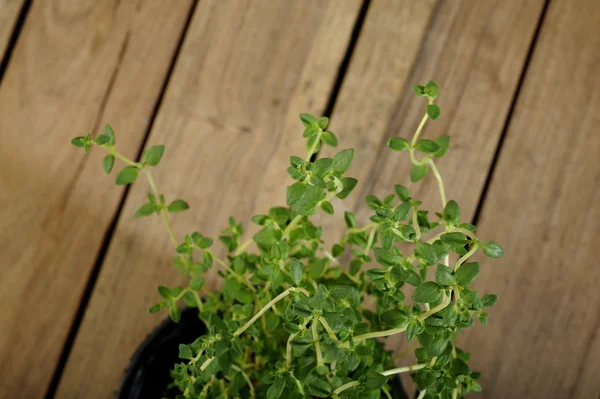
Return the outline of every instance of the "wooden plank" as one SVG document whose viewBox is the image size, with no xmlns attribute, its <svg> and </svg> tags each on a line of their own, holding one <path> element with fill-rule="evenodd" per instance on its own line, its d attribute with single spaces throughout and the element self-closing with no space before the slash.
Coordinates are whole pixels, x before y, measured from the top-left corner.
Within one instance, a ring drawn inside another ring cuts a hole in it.
<svg viewBox="0 0 600 399">
<path fill-rule="evenodd" d="M 37 398 L 43 396 L 53 373 L 105 233 L 113 217 L 123 191 L 112 187 L 112 179 L 101 179 L 101 158 L 99 152 L 87 158 L 68 143 L 71 137 L 99 128 L 100 121 L 110 120 L 120 134 L 119 142 L 124 152 L 133 157 L 139 149 L 191 5 L 190 1 L 179 1 L 175 4 L 139 2 L 91 1 L 58 5 L 53 2 L 39 1 L 32 5 L 0 90 L 0 254 L 0 288 L 3 310 L 0 315 L 0 398 Z"/>
<path fill-rule="evenodd" d="M 333 1 L 202 1 L 198 4 L 162 107 L 148 144 L 166 143 L 167 151 L 156 174 L 158 188 L 169 198 L 182 197 L 189 201 L 193 209 L 173 219 L 176 236 L 196 230 L 215 238 L 226 225 L 229 214 L 246 222 L 259 202 L 272 196 L 284 200 L 286 181 L 271 181 L 272 170 L 286 170 L 290 153 L 304 151 L 298 114 L 304 111 L 318 113 L 323 112 L 361 4 L 358 0 L 341 2 Z M 151 218 L 132 223 L 132 216 L 149 190 L 143 181 L 135 184 L 127 201 L 95 290 L 57 393 L 60 398 L 106 398 L 116 388 L 130 356 L 144 337 L 166 314 L 148 315 L 147 308 L 159 299 L 155 287 L 160 284 L 173 285 L 178 282 L 178 274 L 170 265 L 174 252 L 159 218 Z M 263 213 L 269 205 L 260 202 Z"/>
<path fill-rule="evenodd" d="M 396 153 L 386 148 L 387 139 L 396 136 L 411 137 L 423 116 L 426 102 L 414 96 L 410 87 L 433 79 L 440 85 L 442 95 L 437 99 L 443 113 L 439 120 L 428 122 L 422 137 L 433 138 L 448 134 L 452 139 L 449 154 L 437 163 L 444 180 L 448 198 L 457 200 L 461 206 L 464 220 L 471 220 L 483 188 L 543 5 L 543 0 L 525 2 L 514 0 L 500 2 L 474 1 L 413 2 L 409 1 L 379 0 L 372 3 L 332 116 L 332 130 L 337 133 L 341 148 L 357 148 L 355 159 L 347 175 L 357 177 L 359 185 L 347 199 L 336 204 L 337 217 L 322 216 L 326 240 L 331 243 L 340 238 L 343 226 L 341 218 L 345 209 L 356 213 L 358 219 L 366 224 L 371 212 L 363 202 L 367 194 L 383 196 L 392 192 L 393 184 L 403 184 L 412 189 L 414 197 L 424 201 L 427 209 L 441 210 L 438 188 L 432 175 L 417 184 L 411 184 L 408 178 L 410 163 L 407 154 Z M 407 341 L 403 335 L 389 340 L 401 350 Z M 326 148 L 320 155 L 331 156 L 335 150 Z M 405 384 L 413 385 L 409 378 L 405 378 Z"/>
<path fill-rule="evenodd" d="M 600 82 L 597 77 L 600 60 L 600 2 L 589 0 L 552 0 L 550 4 L 515 110 L 482 213 L 480 225 L 481 235 L 505 245 L 506 256 L 483 271 L 477 285 L 480 291 L 499 294 L 499 302 L 490 312 L 489 326 L 471 331 L 465 336 L 465 346 L 476 354 L 473 359 L 476 368 L 484 371 L 485 396 L 491 398 L 524 397 L 597 398 L 600 391 L 600 338 L 599 334 L 600 270 L 597 265 L 597 247 L 600 234 L 600 170 L 598 163 L 600 148 Z"/>
<path fill-rule="evenodd" d="M 18 18 L 20 10 L 21 10 L 26 0 L 0 0 L 0 58 L 1 60 L 6 51 L 16 22 Z"/>
</svg>

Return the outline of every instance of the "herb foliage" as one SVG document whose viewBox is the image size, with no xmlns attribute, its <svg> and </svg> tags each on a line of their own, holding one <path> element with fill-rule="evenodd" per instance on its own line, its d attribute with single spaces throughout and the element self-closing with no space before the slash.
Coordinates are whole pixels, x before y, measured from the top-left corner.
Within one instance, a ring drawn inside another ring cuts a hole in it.
<svg viewBox="0 0 600 399">
<path fill-rule="evenodd" d="M 337 147 L 339 139 L 328 129 L 329 118 L 300 114 L 306 140 L 306 156 L 290 156 L 289 176 L 295 181 L 287 187 L 285 207 L 278 206 L 250 219 L 262 229 L 252 237 L 242 241 L 244 226 L 232 218 L 218 239 L 228 252 L 227 259 L 220 259 L 213 251 L 214 240 L 192 231 L 181 242 L 174 237 L 168 214 L 187 210 L 189 206 L 183 199 L 168 200 L 157 189 L 151 171 L 163 157 L 165 146 L 153 146 L 144 152 L 140 163 L 130 160 L 117 152 L 114 132 L 108 124 L 102 134 L 93 139 L 90 134 L 72 139 L 72 144 L 87 151 L 95 144 L 108 152 L 101 166 L 110 175 L 118 158 L 126 165 L 116 173 L 116 185 L 131 184 L 144 174 L 150 186 L 149 200 L 136 211 L 138 218 L 156 214 L 162 218 L 175 250 L 173 265 L 190 280 L 185 287 L 157 287 L 161 300 L 149 309 L 153 313 L 165 309 L 177 323 L 182 305 L 198 309 L 199 317 L 206 323 L 209 333 L 179 346 L 180 361 L 172 371 L 173 383 L 182 391 L 178 398 L 338 398 L 391 398 L 387 379 L 399 373 L 412 372 L 419 390 L 419 398 L 456 399 L 481 390 L 477 374 L 467 364 L 469 355 L 454 345 L 459 332 L 479 321 L 485 325 L 489 316 L 484 309 L 496 303 L 497 295 L 481 295 L 471 286 L 480 272 L 480 264 L 469 260 L 479 250 L 492 259 L 503 255 L 503 249 L 494 242 L 480 242 L 474 225 L 462 221 L 459 204 L 446 198 L 444 183 L 434 161 L 445 155 L 451 141 L 447 135 L 431 140 L 418 138 L 428 120 L 440 117 L 440 108 L 434 102 L 440 92 L 435 82 L 413 87 L 416 95 L 428 99 L 425 114 L 411 140 L 396 136 L 386 143 L 391 150 L 408 153 L 411 161 L 410 180 L 417 183 L 431 172 L 438 184 L 442 206 L 433 218 L 406 186 L 396 185 L 387 197 L 366 196 L 366 203 L 373 212 L 368 225 L 359 226 L 353 213 L 344 212 L 345 234 L 332 248 L 325 248 L 321 239 L 322 229 L 310 220 L 316 212 L 335 213 L 334 198 L 346 198 L 358 182 L 346 174 L 354 156 L 354 149 L 343 149 L 330 158 L 312 159 L 322 145 Z M 394 367 L 396 360 L 379 339 L 402 333 L 414 344 L 415 365 Z M 204 273 L 215 265 L 221 269 L 222 289 L 213 293 L 205 287 Z M 402 290 L 409 285 L 415 287 L 409 301 Z M 411 244 L 411 253 L 401 252 L 399 243 Z M 347 264 L 340 263 L 349 253 L 351 257 Z M 248 251 L 254 243 L 258 251 Z"/>
</svg>

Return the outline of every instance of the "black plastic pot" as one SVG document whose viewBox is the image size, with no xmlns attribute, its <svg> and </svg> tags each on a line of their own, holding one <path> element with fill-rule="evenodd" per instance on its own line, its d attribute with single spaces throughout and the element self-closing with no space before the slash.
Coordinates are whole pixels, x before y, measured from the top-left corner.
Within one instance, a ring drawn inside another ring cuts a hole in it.
<svg viewBox="0 0 600 399">
<path fill-rule="evenodd" d="M 191 343 L 199 336 L 206 332 L 206 328 L 203 322 L 197 318 L 197 309 L 184 309 L 182 313 L 180 323 L 175 323 L 168 319 L 163 321 L 158 327 L 154 329 L 138 348 L 134 354 L 128 367 L 125 371 L 121 384 L 115 395 L 116 399 L 160 399 L 164 397 L 174 397 L 179 393 L 177 389 L 168 391 L 167 387 L 171 381 L 169 373 L 175 363 L 179 362 L 178 353 L 179 343 Z M 390 381 L 392 388 L 392 395 L 394 399 L 408 399 L 399 378 L 395 378 Z"/>
</svg>

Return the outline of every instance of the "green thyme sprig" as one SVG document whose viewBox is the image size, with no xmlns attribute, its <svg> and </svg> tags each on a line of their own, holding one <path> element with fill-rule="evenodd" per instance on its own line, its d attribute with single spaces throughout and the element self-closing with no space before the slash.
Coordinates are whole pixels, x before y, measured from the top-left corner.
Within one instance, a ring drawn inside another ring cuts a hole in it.
<svg viewBox="0 0 600 399">
<path fill-rule="evenodd" d="M 347 198 L 358 182 L 345 174 L 354 159 L 354 149 L 339 150 L 332 158 L 314 159 L 322 144 L 337 147 L 338 139 L 328 128 L 329 119 L 305 114 L 300 115 L 307 141 L 305 157 L 291 156 L 288 172 L 294 181 L 286 190 L 286 206 L 274 207 L 250 220 L 261 228 L 255 235 L 243 241 L 244 225 L 231 218 L 219 239 L 228 253 L 226 260 L 218 258 L 212 251 L 213 240 L 196 231 L 185 236 L 183 242 L 177 241 L 170 226 L 169 214 L 190 208 L 184 200 L 167 201 L 157 188 L 150 170 L 163 158 L 164 146 L 154 146 L 144 152 L 140 163 L 131 160 L 116 152 L 114 132 L 107 124 L 104 133 L 93 139 L 90 134 L 71 141 L 86 152 L 95 144 L 108 152 L 102 163 L 106 174 L 112 171 L 116 158 L 125 164 L 116 177 L 116 184 L 131 184 L 141 173 L 145 174 L 151 189 L 147 202 L 136 212 L 136 216 L 160 215 L 176 250 L 173 265 L 190 279 L 186 287 L 158 287 L 161 301 L 151 307 L 153 313 L 167 307 L 172 320 L 180 320 L 179 301 L 198 310 L 200 318 L 207 324 L 208 333 L 180 346 L 179 355 L 182 361 L 172 368 L 173 384 L 181 390 L 180 398 L 257 398 L 278 399 L 285 395 L 290 398 L 391 398 L 389 378 L 402 373 L 412 373 L 419 390 L 419 398 L 464 398 L 469 392 L 481 390 L 477 374 L 467 366 L 469 355 L 455 346 L 457 333 L 473 325 L 476 318 L 485 326 L 489 315 L 483 310 L 497 302 L 495 294 L 480 295 L 471 286 L 481 269 L 471 258 L 479 251 L 494 259 L 504 254 L 498 243 L 480 241 L 472 224 L 462 221 L 458 203 L 447 199 L 444 183 L 435 162 L 447 153 L 450 143 L 448 135 L 432 140 L 419 138 L 427 122 L 439 118 L 438 86 L 432 81 L 413 90 L 428 101 L 425 114 L 410 141 L 399 136 L 388 140 L 388 146 L 394 151 L 407 151 L 412 164 L 410 179 L 416 183 L 431 171 L 438 184 L 442 208 L 431 216 L 406 186 L 398 185 L 385 197 L 366 196 L 366 204 L 373 212 L 368 225 L 358 227 L 355 215 L 344 211 L 345 233 L 330 249 L 323 246 L 322 229 L 310 220 L 316 212 L 335 214 L 334 200 Z M 380 339 L 402 333 L 412 342 L 416 363 L 396 366 Z M 204 274 L 215 262 L 221 267 L 222 288 L 214 293 L 204 288 Z M 415 286 L 409 303 L 402 289 L 407 285 Z M 409 245 L 413 250 L 403 254 L 398 244 Z M 255 243 L 258 252 L 247 251 Z M 342 260 L 351 255 L 347 266 Z M 376 261 L 377 267 L 365 268 Z M 365 306 L 374 302 L 374 309 Z"/>
</svg>

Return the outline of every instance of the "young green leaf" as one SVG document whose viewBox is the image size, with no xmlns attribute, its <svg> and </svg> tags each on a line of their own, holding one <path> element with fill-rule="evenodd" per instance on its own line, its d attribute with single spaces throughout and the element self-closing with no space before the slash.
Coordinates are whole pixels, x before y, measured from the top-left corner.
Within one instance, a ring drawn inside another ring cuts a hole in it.
<svg viewBox="0 0 600 399">
<path fill-rule="evenodd" d="M 425 87 L 424 90 L 426 92 L 427 96 L 431 98 L 431 99 L 435 99 L 438 97 L 439 93 L 439 88 L 435 82 L 433 81 L 429 81 Z"/>
<path fill-rule="evenodd" d="M 114 165 L 115 157 L 112 155 L 108 155 L 103 158 L 103 168 L 106 174 L 110 174 L 110 173 L 112 170 Z"/>
<path fill-rule="evenodd" d="M 312 115 L 308 114 L 300 114 L 300 119 L 306 128 L 307 127 L 318 126 L 318 121 L 316 117 Z"/>
<path fill-rule="evenodd" d="M 400 185 L 395 185 L 394 188 L 395 192 L 399 199 L 403 202 L 410 202 L 411 200 L 411 193 L 409 189 L 404 186 Z"/>
<path fill-rule="evenodd" d="M 108 136 L 110 139 L 108 143 L 105 144 L 109 145 L 114 146 L 116 142 L 114 131 L 110 125 L 106 124 L 104 127 L 104 130 L 103 135 Z"/>
<path fill-rule="evenodd" d="M 458 268 L 455 273 L 455 278 L 457 283 L 462 286 L 466 287 L 476 278 L 480 271 L 480 266 L 478 262 L 473 262 L 469 263 L 465 263 Z"/>
<path fill-rule="evenodd" d="M 438 138 L 433 141 L 438 145 L 439 148 L 433 155 L 438 158 L 444 156 L 446 153 L 449 147 L 450 143 L 450 137 L 448 136 L 442 136 Z"/>
<path fill-rule="evenodd" d="M 398 328 L 402 327 L 407 324 L 408 318 L 404 312 L 400 310 L 389 310 L 381 314 L 380 319 L 381 322 L 392 328 Z"/>
<path fill-rule="evenodd" d="M 293 281 L 297 286 L 302 281 L 304 270 L 302 263 L 295 258 L 292 258 L 290 267 L 291 269 L 291 276 Z"/>
<path fill-rule="evenodd" d="M 434 141 L 426 139 L 422 139 L 417 142 L 415 148 L 418 150 L 425 153 L 432 154 L 436 153 L 440 148 Z"/>
<path fill-rule="evenodd" d="M 410 181 L 414 183 L 419 181 L 424 178 L 427 174 L 428 170 L 428 166 L 426 165 L 413 165 L 410 170 Z"/>
<path fill-rule="evenodd" d="M 110 141 L 110 137 L 106 135 L 98 135 L 100 136 L 96 137 L 95 141 L 97 145 L 102 145 L 106 144 Z"/>
<path fill-rule="evenodd" d="M 293 184 L 287 188 L 286 200 L 287 206 L 291 206 L 295 204 L 303 198 L 306 193 L 307 189 L 306 183 L 298 182 Z"/>
<path fill-rule="evenodd" d="M 446 205 L 443 211 L 443 220 L 448 224 L 452 225 L 456 225 L 460 223 L 460 217 L 461 215 L 459 206 L 456 201 L 450 199 Z"/>
<path fill-rule="evenodd" d="M 387 141 L 387 146 L 391 149 L 395 151 L 402 151 L 408 148 L 409 148 L 409 144 L 407 140 L 405 138 L 399 137 L 395 137 L 390 139 Z"/>
<path fill-rule="evenodd" d="M 498 296 L 493 294 L 485 294 L 481 299 L 483 306 L 488 307 L 492 306 L 497 302 Z"/>
<path fill-rule="evenodd" d="M 182 200 L 178 199 L 179 200 L 175 200 L 169 204 L 167 208 L 168 212 L 172 213 L 179 212 L 189 209 L 189 207 L 188 203 Z"/>
<path fill-rule="evenodd" d="M 438 264 L 435 276 L 436 276 L 436 282 L 443 286 L 450 286 L 455 284 L 455 279 L 451 268 L 441 264 Z"/>
<path fill-rule="evenodd" d="M 184 359 L 191 359 L 194 357 L 193 354 L 192 349 L 187 345 L 183 344 L 179 344 L 179 358 Z"/>
<path fill-rule="evenodd" d="M 326 213 L 330 215 L 333 215 L 334 213 L 334 209 L 332 204 L 328 201 L 322 201 L 320 205 L 321 209 Z"/>
<path fill-rule="evenodd" d="M 334 155 L 332 169 L 337 173 L 343 174 L 348 168 L 353 160 L 354 154 L 354 149 L 346 149 L 339 152 Z"/>
<path fill-rule="evenodd" d="M 354 214 L 350 212 L 345 211 L 344 213 L 344 217 L 346 225 L 348 228 L 352 228 L 356 226 L 356 218 Z"/>
<path fill-rule="evenodd" d="M 121 170 L 117 176 L 116 180 L 116 184 L 119 185 L 126 185 L 132 183 L 137 179 L 138 175 L 138 168 L 134 166 L 126 166 Z"/>
<path fill-rule="evenodd" d="M 413 293 L 412 298 L 415 302 L 422 303 L 431 303 L 436 301 L 440 299 L 443 290 L 436 282 L 428 281 L 416 287 L 415 291 Z"/>
<path fill-rule="evenodd" d="M 321 117 L 317 119 L 317 124 L 322 130 L 326 129 L 329 124 L 329 118 L 325 117 Z"/>
<path fill-rule="evenodd" d="M 434 104 L 431 104 L 427 106 L 427 115 L 433 120 L 437 120 L 440 115 L 440 110 L 438 106 Z"/>
<path fill-rule="evenodd" d="M 267 399 L 279 399 L 282 394 L 285 387 L 285 379 L 281 377 L 280 377 L 271 385 L 267 391 Z"/>
<path fill-rule="evenodd" d="M 365 382 L 365 388 L 368 390 L 372 390 L 379 389 L 384 386 L 387 382 L 387 377 L 379 373 L 372 371 L 370 371 L 367 375 Z"/>
<path fill-rule="evenodd" d="M 78 137 L 76 137 L 71 140 L 71 144 L 77 147 L 83 148 L 86 147 L 89 143 L 86 137 L 80 136 Z"/>
<path fill-rule="evenodd" d="M 143 158 L 145 163 L 151 166 L 157 166 L 160 161 L 164 153 L 165 147 L 164 145 L 158 145 L 150 148 L 143 153 Z"/>
<path fill-rule="evenodd" d="M 321 139 L 323 143 L 332 147 L 336 147 L 338 144 L 338 140 L 334 133 L 333 133 L 329 131 L 324 131 L 321 136 Z"/>
<path fill-rule="evenodd" d="M 158 209 L 157 205 L 152 203 L 148 203 L 143 205 L 135 212 L 135 217 L 139 217 L 148 216 L 157 211 Z"/>
<path fill-rule="evenodd" d="M 466 235 L 462 233 L 458 232 L 449 232 L 451 233 L 446 233 L 441 236 L 440 239 L 444 242 L 450 245 L 455 246 L 462 246 L 466 245 L 468 241 Z"/>
<path fill-rule="evenodd" d="M 339 193 L 336 196 L 341 199 L 345 199 L 352 191 L 356 186 L 358 182 L 356 179 L 349 177 L 343 177 L 341 180 L 343 186 L 343 190 Z"/>
<path fill-rule="evenodd" d="M 494 242 L 489 242 L 483 246 L 484 254 L 491 258 L 499 258 L 503 256 L 504 252 L 501 246 Z"/>
</svg>

